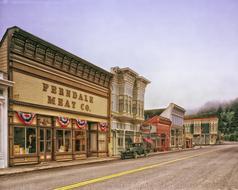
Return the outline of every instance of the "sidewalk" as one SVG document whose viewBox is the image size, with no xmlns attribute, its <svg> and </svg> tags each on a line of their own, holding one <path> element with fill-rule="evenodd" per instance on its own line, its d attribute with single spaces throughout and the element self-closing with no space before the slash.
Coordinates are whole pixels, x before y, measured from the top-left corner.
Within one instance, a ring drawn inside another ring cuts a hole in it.
<svg viewBox="0 0 238 190">
<path fill-rule="evenodd" d="M 0 177 L 3 176 L 19 174 L 29 172 L 31 172 L 43 170 L 58 168 L 74 166 L 85 165 L 99 163 L 111 162 L 112 161 L 118 160 L 121 158 L 119 157 L 111 157 L 101 158 L 95 157 L 93 158 L 88 158 L 84 160 L 77 160 L 61 162 L 54 161 L 41 163 L 36 165 L 29 165 L 17 166 L 1 169 L 0 170 Z M 155 156 L 161 154 L 166 154 L 178 152 L 192 150 L 196 150 L 192 148 L 190 149 L 176 150 L 172 151 L 156 152 L 149 153 L 148 156 Z"/>
</svg>

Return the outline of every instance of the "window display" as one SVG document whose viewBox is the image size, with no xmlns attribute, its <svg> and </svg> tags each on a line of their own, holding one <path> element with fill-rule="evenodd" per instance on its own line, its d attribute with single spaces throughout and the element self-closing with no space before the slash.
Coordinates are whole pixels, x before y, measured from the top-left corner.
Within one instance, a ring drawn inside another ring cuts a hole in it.
<svg viewBox="0 0 238 190">
<path fill-rule="evenodd" d="M 14 154 L 18 155 L 25 154 L 36 153 L 36 128 L 26 127 L 14 127 Z"/>
<path fill-rule="evenodd" d="M 56 144 L 57 152 L 70 152 L 72 151 L 71 146 L 71 131 L 69 130 L 56 130 Z"/>
</svg>

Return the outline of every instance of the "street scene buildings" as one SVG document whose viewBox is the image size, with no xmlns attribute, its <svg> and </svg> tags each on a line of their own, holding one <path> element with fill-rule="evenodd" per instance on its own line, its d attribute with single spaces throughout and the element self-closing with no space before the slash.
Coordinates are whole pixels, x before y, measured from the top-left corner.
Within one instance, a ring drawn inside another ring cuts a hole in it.
<svg viewBox="0 0 238 190">
<path fill-rule="evenodd" d="M 238 63 L 238 0 L 181 0 L 134 0 L 67 0 L 0 0 L 0 190 L 177 190 L 238 190 Z"/>
<path fill-rule="evenodd" d="M 162 109 L 144 110 L 144 100 L 146 88 L 150 81 L 128 67 L 124 68 L 114 67 L 108 72 L 72 54 L 17 27 L 12 27 L 7 30 L 1 41 L 0 53 L 2 58 L 0 62 L 0 99 L 0 114 L 1 120 L 0 131 L 0 166 L 4 167 L 53 161 L 66 161 L 84 159 L 91 157 L 101 157 L 120 156 L 120 152 L 126 149 L 133 143 L 144 143 L 151 152 L 191 148 L 195 145 L 207 145 L 216 143 L 218 131 L 218 120 L 216 116 L 208 117 L 186 116 L 184 121 L 185 109 L 171 102 L 167 107 Z"/>
</svg>

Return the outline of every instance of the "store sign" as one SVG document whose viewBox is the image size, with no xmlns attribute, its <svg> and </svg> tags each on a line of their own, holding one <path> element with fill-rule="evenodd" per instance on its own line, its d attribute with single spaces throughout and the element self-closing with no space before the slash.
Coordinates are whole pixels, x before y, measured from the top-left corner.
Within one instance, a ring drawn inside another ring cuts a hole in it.
<svg viewBox="0 0 238 190">
<path fill-rule="evenodd" d="M 148 132 L 149 133 L 151 129 L 151 126 L 150 125 L 144 126 L 142 125 L 140 128 L 141 131 L 144 132 Z"/>
<path fill-rule="evenodd" d="M 13 79 L 15 83 L 13 90 L 14 99 L 19 101 L 36 104 L 58 108 L 69 110 L 82 112 L 94 114 L 96 115 L 107 116 L 107 104 L 108 106 L 107 98 L 105 98 L 91 94 L 72 88 L 71 88 L 51 82 L 40 79 L 20 73 L 14 71 Z"/>
</svg>

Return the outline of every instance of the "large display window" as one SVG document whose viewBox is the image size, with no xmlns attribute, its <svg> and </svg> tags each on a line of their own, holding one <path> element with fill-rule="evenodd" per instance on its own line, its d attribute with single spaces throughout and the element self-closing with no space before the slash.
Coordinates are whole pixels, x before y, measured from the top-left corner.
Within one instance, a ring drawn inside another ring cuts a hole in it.
<svg viewBox="0 0 238 190">
<path fill-rule="evenodd" d="M 27 154 L 36 153 L 36 128 L 30 127 L 14 127 L 14 155 L 18 155 Z"/>
<path fill-rule="evenodd" d="M 72 152 L 72 147 L 71 143 L 72 139 L 71 134 L 71 130 L 61 130 L 57 129 L 56 132 L 56 151 L 59 152 Z"/>
</svg>

